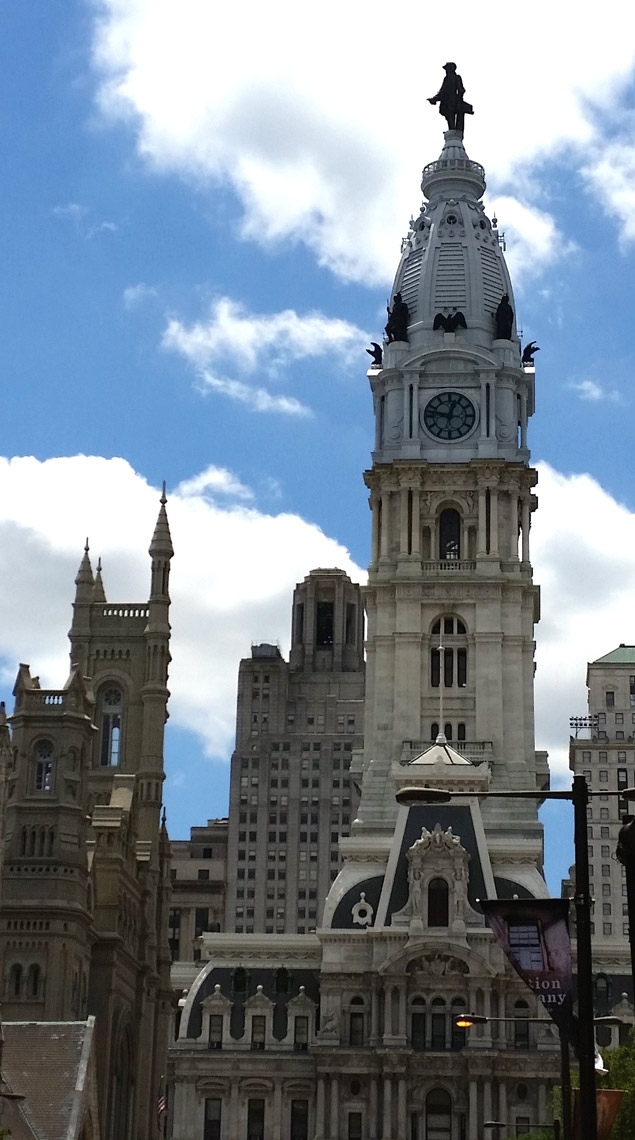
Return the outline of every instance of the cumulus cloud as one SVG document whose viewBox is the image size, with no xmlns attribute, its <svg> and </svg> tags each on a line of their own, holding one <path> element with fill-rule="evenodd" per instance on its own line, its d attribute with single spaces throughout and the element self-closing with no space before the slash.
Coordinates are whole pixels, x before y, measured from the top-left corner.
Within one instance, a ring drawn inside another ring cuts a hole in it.
<svg viewBox="0 0 635 1140">
<path fill-rule="evenodd" d="M 54 207 L 52 212 L 55 217 L 70 222 L 79 236 L 88 241 L 103 232 L 116 232 L 118 228 L 117 224 L 108 220 L 97 221 L 91 220 L 92 211 L 87 206 L 74 202 L 61 206 Z"/>
<path fill-rule="evenodd" d="M 153 286 L 141 282 L 133 286 L 127 286 L 123 292 L 123 299 L 124 307 L 131 310 L 144 301 L 158 297 L 158 290 Z"/>
<path fill-rule="evenodd" d="M 576 248 L 575 243 L 565 240 L 550 214 L 533 206 L 527 205 L 512 196 L 499 196 L 490 203 L 492 214 L 498 216 L 499 232 L 504 233 L 507 249 L 506 260 L 513 279 L 525 280 L 543 271 L 546 266 L 561 256 L 572 254 Z"/>
<path fill-rule="evenodd" d="M 278 641 L 287 649 L 291 595 L 294 584 L 315 566 L 340 566 L 358 581 L 363 576 L 344 548 L 310 523 L 290 513 L 268 514 L 253 505 L 252 494 L 237 476 L 221 468 L 210 468 L 180 485 L 169 497 L 168 510 L 175 551 L 171 580 L 172 610 L 171 723 L 195 731 L 208 756 L 226 758 L 231 750 L 235 716 L 235 689 L 238 660 L 248 652 L 252 640 Z M 85 536 L 89 535 L 93 561 L 101 554 L 106 595 L 110 601 L 142 600 L 148 596 L 150 567 L 147 551 L 157 514 L 159 490 L 152 487 L 122 459 L 77 456 L 39 461 L 33 458 L 0 459 L 0 575 L 4 584 L 0 597 L 0 681 L 7 699 L 20 661 L 27 660 L 46 687 L 61 687 L 69 671 L 67 634 L 76 575 Z"/>
<path fill-rule="evenodd" d="M 538 746 L 550 749 L 552 769 L 561 779 L 568 770 L 566 742 L 569 734 L 568 717 L 586 712 L 585 665 L 623 642 L 635 644 L 635 620 L 631 603 L 635 586 L 635 515 L 606 492 L 589 474 L 562 475 L 545 464 L 539 464 L 539 508 L 532 521 L 532 557 L 536 581 L 541 585 L 542 617 L 537 629 L 536 716 Z"/>
<path fill-rule="evenodd" d="M 591 190 L 608 215 L 618 219 L 622 241 L 625 245 L 635 240 L 635 124 L 631 121 L 629 134 L 609 141 L 596 149 L 591 159 L 583 168 L 582 172 Z"/>
<path fill-rule="evenodd" d="M 243 205 L 242 235 L 267 245 L 283 241 L 304 241 L 319 261 L 343 278 L 375 283 L 387 281 L 394 269 L 395 250 L 417 200 L 419 166 L 440 150 L 442 120 L 424 100 L 440 85 L 442 57 L 456 58 L 477 113 L 468 125 L 468 150 L 485 165 L 495 194 L 516 197 L 527 213 L 518 212 L 519 231 L 528 243 L 536 225 L 533 209 L 545 216 L 551 210 L 543 175 L 546 162 L 555 158 L 582 172 L 591 159 L 599 170 L 598 149 L 605 122 L 625 119 L 621 102 L 632 78 L 635 49 L 632 37 L 614 35 L 624 16 L 622 0 L 607 0 L 600 21 L 572 21 L 570 7 L 539 0 L 532 6 L 531 51 L 521 50 L 528 33 L 524 10 L 496 0 L 487 8 L 488 33 L 520 46 L 518 51 L 497 51 L 494 67 L 483 67 L 482 42 L 474 35 L 473 8 L 461 0 L 448 27 L 420 37 L 421 11 L 415 0 L 397 0 L 387 21 L 385 6 L 372 0 L 363 7 L 324 0 L 318 15 L 287 0 L 219 6 L 200 0 L 181 0 L 178 9 L 166 0 L 100 0 L 93 44 L 93 63 L 99 78 L 98 102 L 104 114 L 135 129 L 139 154 L 157 170 L 175 172 L 199 186 L 230 185 Z M 620 178 L 620 154 L 608 150 L 601 156 L 612 179 L 597 176 L 597 193 L 605 202 L 617 201 L 617 182 L 628 191 L 628 170 Z M 564 255 L 566 248 L 551 241 L 542 247 L 548 261 Z M 613 210 L 625 224 L 626 210 Z"/>
<path fill-rule="evenodd" d="M 175 549 L 171 579 L 172 611 L 171 724 L 195 730 L 208 757 L 227 758 L 232 747 L 237 665 L 253 640 L 279 641 L 287 653 L 291 596 L 294 584 L 315 566 L 339 566 L 360 582 L 364 576 L 345 549 L 309 522 L 289 513 L 269 514 L 260 509 L 238 476 L 221 468 L 210 468 L 180 485 L 170 494 L 168 508 Z M 108 600 L 143 600 L 149 589 L 149 560 L 146 553 L 157 513 L 159 492 L 122 460 L 77 456 L 41 462 L 32 458 L 0 459 L 0 572 L 4 586 L 0 599 L 0 682 L 7 697 L 19 660 L 29 661 L 45 686 L 60 687 L 68 673 L 67 632 L 73 586 L 85 535 L 89 533 L 93 557 L 102 556 Z M 624 642 L 635 643 L 632 597 L 635 591 L 635 516 L 586 474 L 564 476 L 543 463 L 539 467 L 540 506 L 532 525 L 532 560 L 542 592 L 542 619 L 537 628 L 536 718 L 538 747 L 549 748 L 555 779 L 563 779 L 567 771 L 568 717 L 585 712 L 585 664 Z"/>
<path fill-rule="evenodd" d="M 251 314 L 243 304 L 222 296 L 211 304 L 209 318 L 188 325 L 176 318 L 169 319 L 162 338 L 163 348 L 178 352 L 193 366 L 203 388 L 215 390 L 260 412 L 277 412 L 298 416 L 311 415 L 310 410 L 294 397 L 273 394 L 261 386 L 254 387 L 243 378 L 257 372 L 275 378 L 280 370 L 297 361 L 331 354 L 344 366 L 358 361 L 361 344 L 370 339 L 365 333 L 345 320 L 330 318 L 315 311 L 301 316 L 293 310 L 264 314 Z M 238 369 L 243 375 L 242 381 L 223 377 L 217 370 L 219 364 Z"/>
<path fill-rule="evenodd" d="M 621 393 L 616 388 L 607 388 L 596 381 L 587 378 L 580 381 L 571 382 L 568 387 L 577 392 L 581 400 L 594 403 L 606 401 L 613 403 L 622 403 Z"/>
</svg>

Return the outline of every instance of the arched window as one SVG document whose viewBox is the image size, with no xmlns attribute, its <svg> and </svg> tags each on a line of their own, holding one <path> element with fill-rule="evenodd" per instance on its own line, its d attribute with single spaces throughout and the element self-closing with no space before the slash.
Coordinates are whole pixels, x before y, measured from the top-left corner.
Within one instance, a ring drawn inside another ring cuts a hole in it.
<svg viewBox="0 0 635 1140">
<path fill-rule="evenodd" d="M 606 974 L 600 973 L 594 978 L 595 1003 L 598 1014 L 606 1014 L 609 1008 L 610 992 L 610 981 Z"/>
<path fill-rule="evenodd" d="M 133 1049 L 130 1031 L 126 1029 L 120 1034 L 115 1046 L 113 1071 L 110 1100 L 111 1122 L 110 1135 L 115 1136 L 120 1140 L 131 1140 L 131 1130 L 134 1100 L 134 1086 Z"/>
<path fill-rule="evenodd" d="M 39 829 L 38 846 L 38 854 L 41 858 L 45 855 L 46 843 L 46 832 L 43 827 Z"/>
<path fill-rule="evenodd" d="M 467 683 L 467 631 L 463 621 L 451 615 L 447 615 L 433 623 L 431 630 L 432 644 L 430 652 L 430 683 L 433 688 L 439 687 L 441 680 L 441 657 L 443 657 L 443 686 L 463 688 Z"/>
<path fill-rule="evenodd" d="M 121 758 L 121 741 L 123 706 L 123 695 L 120 689 L 114 686 L 104 689 L 101 696 L 100 752 L 99 761 L 101 767 L 117 766 Z"/>
<path fill-rule="evenodd" d="M 27 997 L 36 998 L 39 996 L 40 984 L 40 969 L 39 965 L 34 963 L 29 966 L 27 978 Z"/>
<path fill-rule="evenodd" d="M 466 741 L 466 727 L 464 722 L 460 722 L 457 727 L 457 741 Z"/>
<path fill-rule="evenodd" d="M 431 725 L 431 739 L 434 743 L 439 733 L 439 723 L 434 721 Z"/>
<path fill-rule="evenodd" d="M 18 963 L 14 963 L 11 968 L 9 978 L 9 994 L 13 997 L 20 997 L 22 988 L 22 966 Z"/>
<path fill-rule="evenodd" d="M 411 1045 L 414 1051 L 423 1051 L 426 1047 L 426 1026 L 425 1003 L 423 997 L 417 996 L 412 999 L 411 1006 Z"/>
<path fill-rule="evenodd" d="M 446 1008 L 444 999 L 440 997 L 435 997 L 431 1003 L 431 1031 L 430 1046 L 432 1050 L 440 1051 L 446 1049 Z"/>
<path fill-rule="evenodd" d="M 444 560 L 459 560 L 461 556 L 461 517 L 457 509 L 449 508 L 442 511 L 439 520 L 439 559 Z"/>
<path fill-rule="evenodd" d="M 514 1006 L 514 1047 L 517 1049 L 529 1049 L 530 1045 L 528 1016 L 529 1018 L 529 1006 L 527 1002 L 523 1000 L 518 1000 Z"/>
<path fill-rule="evenodd" d="M 48 855 L 52 856 L 54 852 L 55 836 L 55 828 L 49 828 L 48 835 Z"/>
<path fill-rule="evenodd" d="M 444 724 L 444 733 L 446 737 L 446 740 L 451 741 L 452 739 L 452 725 L 449 721 Z"/>
<path fill-rule="evenodd" d="M 27 837 L 28 833 L 26 827 L 22 827 L 21 831 L 20 854 L 25 856 L 27 853 Z"/>
<path fill-rule="evenodd" d="M 452 1119 L 451 1100 L 449 1095 L 445 1090 L 437 1088 L 430 1091 L 426 1098 L 426 1140 L 451 1140 L 452 1128 Z"/>
<path fill-rule="evenodd" d="M 53 789 L 53 745 L 48 741 L 41 741 L 36 744 L 34 751 L 35 763 L 34 783 L 35 791 L 40 792 L 51 792 Z"/>
<path fill-rule="evenodd" d="M 447 927 L 449 924 L 449 890 L 447 882 L 441 878 L 433 878 L 430 882 L 428 888 L 428 927 Z"/>
<path fill-rule="evenodd" d="M 364 1002 L 363 998 L 358 996 L 351 999 L 349 1017 L 349 1045 L 358 1047 L 364 1045 L 365 1029 L 365 1025 Z"/>
</svg>

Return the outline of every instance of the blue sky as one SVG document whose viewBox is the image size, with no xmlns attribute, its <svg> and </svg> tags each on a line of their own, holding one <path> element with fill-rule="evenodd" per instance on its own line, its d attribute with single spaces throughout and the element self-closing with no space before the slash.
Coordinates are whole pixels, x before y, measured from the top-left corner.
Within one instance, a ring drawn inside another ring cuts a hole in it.
<svg viewBox="0 0 635 1140">
<path fill-rule="evenodd" d="M 555 783 L 566 779 L 568 715 L 584 711 L 586 662 L 624 641 L 634 643 L 635 521 L 633 358 L 635 223 L 635 16 L 624 4 L 605 3 L 601 25 L 576 26 L 572 4 L 507 7 L 495 2 L 483 16 L 460 2 L 449 27 L 414 2 L 323 4 L 315 12 L 285 3 L 246 3 L 231 11 L 201 0 L 4 0 L 0 30 L 0 136 L 2 151 L 0 562 L 5 589 L 0 604 L 0 692 L 8 702 L 18 661 L 27 660 L 48 686 L 64 684 L 72 584 L 86 533 L 111 600 L 141 599 L 148 593 L 148 548 L 162 479 L 167 481 L 174 538 L 172 704 L 168 731 L 166 800 L 172 835 L 225 811 L 236 671 L 252 640 L 278 639 L 286 649 L 292 584 L 316 565 L 340 565 L 360 580 L 368 560 L 369 514 L 361 473 L 369 464 L 372 423 L 364 347 L 381 333 L 386 298 L 410 215 L 420 207 L 420 168 L 441 150 L 443 122 L 424 99 L 438 88 L 445 58 L 456 59 L 477 114 L 467 123 L 466 148 L 488 171 L 487 207 L 504 231 L 524 340 L 537 339 L 537 410 L 529 430 L 533 459 L 540 464 L 540 508 L 532 529 L 532 557 L 543 592 L 537 656 L 537 744 L 552 754 Z M 568 828 L 551 824 L 547 835 L 552 887 L 569 862 Z"/>
</svg>

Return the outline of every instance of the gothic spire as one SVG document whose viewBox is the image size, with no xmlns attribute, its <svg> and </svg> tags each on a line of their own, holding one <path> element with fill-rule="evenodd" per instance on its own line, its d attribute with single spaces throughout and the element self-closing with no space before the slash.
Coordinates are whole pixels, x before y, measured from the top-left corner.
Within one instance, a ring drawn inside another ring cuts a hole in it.
<svg viewBox="0 0 635 1140">
<path fill-rule="evenodd" d="M 164 480 L 162 489 L 162 493 L 160 501 L 161 504 L 152 540 L 149 549 L 149 554 L 153 559 L 160 558 L 170 558 L 174 555 L 166 509 L 167 498 L 166 495 L 166 485 Z"/>
<path fill-rule="evenodd" d="M 106 602 L 106 597 L 102 577 L 102 570 L 101 557 L 98 560 L 92 595 L 92 600 L 95 602 Z"/>
<path fill-rule="evenodd" d="M 90 601 L 94 584 L 94 578 L 89 555 L 89 541 L 87 537 L 86 539 L 83 556 L 75 579 L 76 591 L 76 601 Z"/>
</svg>

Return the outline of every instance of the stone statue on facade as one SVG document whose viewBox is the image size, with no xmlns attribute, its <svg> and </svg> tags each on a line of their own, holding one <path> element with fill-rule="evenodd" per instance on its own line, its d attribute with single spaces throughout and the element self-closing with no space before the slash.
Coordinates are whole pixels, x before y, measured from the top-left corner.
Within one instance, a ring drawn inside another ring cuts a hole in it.
<svg viewBox="0 0 635 1140">
<path fill-rule="evenodd" d="M 387 305 L 388 320 L 385 329 L 388 343 L 392 343 L 396 341 L 404 342 L 408 342 L 408 327 L 409 313 L 408 306 L 403 300 L 400 292 L 397 292 L 393 299 L 392 309 Z"/>
<path fill-rule="evenodd" d="M 461 78 L 456 69 L 456 63 L 450 62 L 443 65 L 446 75 L 440 88 L 435 96 L 429 98 L 428 102 L 433 105 L 439 103 L 439 113 L 447 120 L 448 130 L 463 133 L 464 125 L 464 115 L 473 113 L 473 106 L 464 100 L 465 89 Z"/>
<path fill-rule="evenodd" d="M 495 338 L 501 340 L 511 340 L 514 315 L 513 309 L 510 303 L 508 294 L 504 294 L 500 301 L 495 314 Z"/>
<path fill-rule="evenodd" d="M 383 357 L 383 351 L 381 346 L 376 342 L 371 342 L 371 348 L 367 348 L 365 351 L 372 357 L 372 364 L 376 367 L 382 367 Z"/>
<path fill-rule="evenodd" d="M 521 360 L 522 363 L 532 365 L 534 362 L 534 356 L 536 352 L 541 350 L 535 341 L 531 341 L 523 349 Z"/>
</svg>

